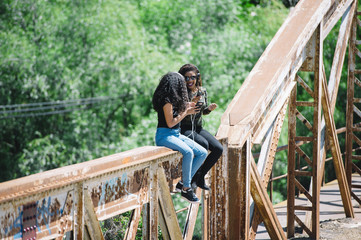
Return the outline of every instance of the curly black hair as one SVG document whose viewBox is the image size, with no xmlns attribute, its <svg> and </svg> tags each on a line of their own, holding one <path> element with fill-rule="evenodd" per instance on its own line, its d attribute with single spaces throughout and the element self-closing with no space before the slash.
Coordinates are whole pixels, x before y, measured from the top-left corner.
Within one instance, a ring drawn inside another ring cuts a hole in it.
<svg viewBox="0 0 361 240">
<path fill-rule="evenodd" d="M 202 81 L 199 69 L 193 64 L 187 63 L 189 64 L 185 64 L 179 69 L 178 73 L 179 73 L 183 76 L 185 76 L 186 73 L 192 71 L 196 73 L 197 75 L 197 79 L 196 84 L 197 88 L 198 86 L 202 86 Z"/>
<path fill-rule="evenodd" d="M 153 95 L 152 104 L 153 102 L 153 107 L 158 113 L 166 103 L 172 103 L 174 110 L 178 111 L 179 113 L 185 111 L 188 98 L 187 90 L 185 82 L 183 76 L 178 73 L 174 72 L 169 72 L 162 77 L 159 84 L 156 89 Z"/>
</svg>

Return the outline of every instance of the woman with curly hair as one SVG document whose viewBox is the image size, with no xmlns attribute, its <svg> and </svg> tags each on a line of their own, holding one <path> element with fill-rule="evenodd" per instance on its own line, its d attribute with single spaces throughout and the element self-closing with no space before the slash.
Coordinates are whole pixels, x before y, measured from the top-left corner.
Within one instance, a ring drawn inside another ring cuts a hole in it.
<svg viewBox="0 0 361 240">
<path fill-rule="evenodd" d="M 183 157 L 182 164 L 182 181 L 181 196 L 192 203 L 198 203 L 200 202 L 194 193 L 191 187 L 191 179 L 202 164 L 207 155 L 207 150 L 189 138 L 186 137 L 180 133 L 180 123 L 183 118 L 190 114 L 194 114 L 198 111 L 195 106 L 195 103 L 189 103 L 188 100 L 187 91 L 184 79 L 182 75 L 178 73 L 171 72 L 164 75 L 161 79 L 159 84 L 154 93 L 152 101 L 153 107 L 158 112 L 158 122 L 155 140 L 157 146 L 164 146 L 182 153 Z"/>
<path fill-rule="evenodd" d="M 200 73 L 197 67 L 192 64 L 185 64 L 178 71 L 185 79 L 188 93 L 189 101 L 196 102 L 200 111 L 194 115 L 190 115 L 184 118 L 181 122 L 181 133 L 192 139 L 210 152 L 208 156 L 193 178 L 192 183 L 205 190 L 210 190 L 209 186 L 206 185 L 204 178 L 207 173 L 215 164 L 223 152 L 223 148 L 219 141 L 211 134 L 206 130 L 203 127 L 202 115 L 209 115 L 218 105 L 214 103 L 208 104 L 207 93 L 206 89 L 202 85 L 202 81 Z"/>
</svg>

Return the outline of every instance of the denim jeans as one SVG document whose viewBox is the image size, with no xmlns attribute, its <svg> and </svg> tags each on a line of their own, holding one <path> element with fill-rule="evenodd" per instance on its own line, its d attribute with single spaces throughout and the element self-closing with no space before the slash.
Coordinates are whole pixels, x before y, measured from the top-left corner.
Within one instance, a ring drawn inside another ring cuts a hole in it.
<svg viewBox="0 0 361 240">
<path fill-rule="evenodd" d="M 199 173 L 201 177 L 204 177 L 207 173 L 216 163 L 222 154 L 223 150 L 223 148 L 220 142 L 211 134 L 207 131 L 201 127 L 198 126 L 193 129 L 189 129 L 184 127 L 181 128 L 181 134 L 182 134 L 188 137 L 196 142 L 202 146 L 206 149 L 210 151 L 209 155 L 208 155 L 203 164 L 198 170 L 197 172 Z"/>
<path fill-rule="evenodd" d="M 194 175 L 202 164 L 207 156 L 207 150 L 197 143 L 190 139 L 180 133 L 180 129 L 161 128 L 157 128 L 155 140 L 157 146 L 162 146 L 167 147 L 173 150 L 178 151 L 183 154 L 182 167 L 182 178 L 184 187 L 191 187 L 191 180 Z"/>
</svg>

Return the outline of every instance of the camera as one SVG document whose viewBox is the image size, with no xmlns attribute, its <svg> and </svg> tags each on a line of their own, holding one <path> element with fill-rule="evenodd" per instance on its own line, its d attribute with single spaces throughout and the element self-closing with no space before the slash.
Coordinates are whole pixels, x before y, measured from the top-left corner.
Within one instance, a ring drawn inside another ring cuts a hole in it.
<svg viewBox="0 0 361 240">
<path fill-rule="evenodd" d="M 203 104 L 203 102 L 198 101 L 195 106 L 197 107 L 201 107 Z"/>
</svg>

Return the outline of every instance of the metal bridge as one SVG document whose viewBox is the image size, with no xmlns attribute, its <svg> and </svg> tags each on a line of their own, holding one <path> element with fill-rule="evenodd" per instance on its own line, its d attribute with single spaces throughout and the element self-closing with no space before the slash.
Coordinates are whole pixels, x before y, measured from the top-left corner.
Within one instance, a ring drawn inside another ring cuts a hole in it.
<svg viewBox="0 0 361 240">
<path fill-rule="evenodd" d="M 355 217 L 351 198 L 361 204 L 360 197 L 352 190 L 361 187 L 352 184 L 352 173 L 361 173 L 357 163 L 361 158 L 358 154 L 361 143 L 361 111 L 358 106 L 361 102 L 360 90 L 361 82 L 357 77 L 361 74 L 361 65 L 358 64 L 361 54 L 357 47 L 361 42 L 356 36 L 360 24 L 357 0 L 301 0 L 291 12 L 248 76 L 223 115 L 217 135 L 225 150 L 221 158 L 208 176 L 208 180 L 212 188 L 210 192 L 197 192 L 198 196 L 203 195 L 203 239 L 255 239 L 258 225 L 263 222 L 271 239 L 286 239 L 294 236 L 296 223 L 313 239 L 319 239 L 320 203 L 320 192 L 327 150 L 331 153 L 342 201 L 345 217 Z M 0 188 L 0 239 L 104 239 L 99 222 L 125 212 L 132 212 L 125 239 L 135 239 L 139 221 L 143 221 L 143 239 L 158 239 L 158 225 L 164 239 L 192 239 L 198 205 L 189 205 L 185 230 L 180 229 L 171 194 L 181 175 L 181 154 L 162 147 L 146 146 L 117 154 L 1 183 Z M 288 107 L 288 120 L 287 233 L 285 234 L 266 190 L 271 174 L 280 134 Z M 347 98 L 345 135 L 346 151 L 343 161 L 337 134 L 343 131 L 336 129 L 333 115 L 346 54 L 348 58 L 347 87 Z M 323 43 L 332 29 L 339 31 L 330 72 L 326 74 L 323 62 Z M 308 204 L 297 205 L 296 189 L 305 195 Z M 260 146 L 257 165 L 251 150 L 254 145 Z M 308 92 L 308 100 L 298 99 L 297 91 Z M 311 185 L 305 186 L 301 184 L 300 178 L 308 178 Z M 295 211 L 307 213 L 304 221 L 299 218 Z M 309 72 L 310 79 L 302 79 L 302 72 Z M 295 126 L 305 129 L 300 136 Z M 299 158 L 305 165 L 301 168 L 297 163 Z"/>
</svg>

